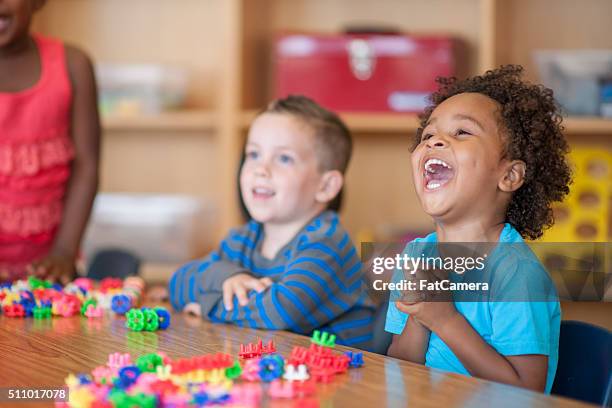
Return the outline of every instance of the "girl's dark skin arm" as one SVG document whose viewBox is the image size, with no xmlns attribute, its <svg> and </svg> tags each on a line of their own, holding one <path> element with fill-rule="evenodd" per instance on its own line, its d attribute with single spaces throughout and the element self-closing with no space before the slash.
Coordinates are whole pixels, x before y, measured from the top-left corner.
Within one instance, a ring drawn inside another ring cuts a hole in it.
<svg viewBox="0 0 612 408">
<path fill-rule="evenodd" d="M 410 316 L 403 331 L 400 335 L 394 335 L 390 346 L 387 353 L 389 356 L 421 364 L 425 364 L 425 357 L 429 342 L 431 331 L 419 323 L 411 316 Z"/>
<path fill-rule="evenodd" d="M 98 174 L 100 139 L 100 123 L 97 106 L 97 91 L 92 63 L 84 53 L 77 49 L 66 46 L 66 58 L 72 86 L 73 96 L 71 118 L 71 136 L 74 144 L 75 156 L 72 162 L 71 174 L 64 203 L 63 217 L 56 238 L 48 255 L 44 258 L 31 264 L 29 268 L 31 273 L 35 273 L 39 277 L 67 283 L 75 276 L 75 260 L 77 256 L 83 234 L 89 218 L 93 202 L 98 186 Z"/>
<path fill-rule="evenodd" d="M 407 313 L 421 324 L 439 336 L 458 358 L 471 375 L 481 378 L 527 388 L 538 391 L 544 391 L 546 384 L 546 377 L 548 365 L 548 355 L 525 355 L 505 356 L 500 354 L 483 339 L 457 310 L 452 302 L 417 302 L 413 303 L 397 302 L 396 305 L 400 311 Z"/>
</svg>

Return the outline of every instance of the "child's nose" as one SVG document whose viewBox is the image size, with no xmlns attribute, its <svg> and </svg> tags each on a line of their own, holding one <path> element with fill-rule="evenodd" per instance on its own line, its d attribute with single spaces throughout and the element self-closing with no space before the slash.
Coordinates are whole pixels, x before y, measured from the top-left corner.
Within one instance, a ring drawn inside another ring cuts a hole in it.
<svg viewBox="0 0 612 408">
<path fill-rule="evenodd" d="M 434 135 L 427 140 L 427 147 L 430 148 L 444 148 L 448 147 L 448 143 L 444 136 L 438 135 Z"/>
<path fill-rule="evenodd" d="M 269 167 L 267 163 L 268 162 L 261 161 L 255 168 L 255 175 L 259 177 L 268 177 L 270 174 Z"/>
</svg>

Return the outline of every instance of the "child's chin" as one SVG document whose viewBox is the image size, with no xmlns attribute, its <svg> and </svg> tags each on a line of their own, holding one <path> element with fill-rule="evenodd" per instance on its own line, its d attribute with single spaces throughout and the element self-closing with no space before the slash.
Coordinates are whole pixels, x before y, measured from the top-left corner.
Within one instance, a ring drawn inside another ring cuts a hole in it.
<svg viewBox="0 0 612 408">
<path fill-rule="evenodd" d="M 430 198 L 431 199 L 426 199 L 422 201 L 423 210 L 427 214 L 432 217 L 438 217 L 448 213 L 449 208 L 451 207 L 450 203 L 446 200 L 437 200 L 439 199 L 434 200 Z"/>
</svg>

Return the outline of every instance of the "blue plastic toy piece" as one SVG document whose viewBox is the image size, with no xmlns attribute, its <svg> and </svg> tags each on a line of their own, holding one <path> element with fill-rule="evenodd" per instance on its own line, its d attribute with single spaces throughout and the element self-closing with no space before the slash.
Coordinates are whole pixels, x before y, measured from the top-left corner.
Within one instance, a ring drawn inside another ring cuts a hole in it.
<svg viewBox="0 0 612 408">
<path fill-rule="evenodd" d="M 157 327 L 161 330 L 165 330 L 169 327 L 171 319 L 171 316 L 169 312 L 164 308 L 158 307 L 159 308 L 155 308 L 155 311 L 158 316 L 158 321 L 159 327 Z"/>
<path fill-rule="evenodd" d="M 112 311 L 118 314 L 123 315 L 129 311 L 131 307 L 131 299 L 126 295 L 113 295 L 111 302 L 111 307 Z"/>
</svg>

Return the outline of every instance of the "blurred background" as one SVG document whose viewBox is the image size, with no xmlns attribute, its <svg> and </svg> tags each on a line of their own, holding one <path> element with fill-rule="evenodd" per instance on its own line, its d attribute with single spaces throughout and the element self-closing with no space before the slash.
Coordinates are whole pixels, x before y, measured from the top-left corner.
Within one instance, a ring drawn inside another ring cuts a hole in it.
<svg viewBox="0 0 612 408">
<path fill-rule="evenodd" d="M 166 280 L 179 263 L 206 254 L 229 228 L 242 223 L 236 180 L 241 150 L 251 120 L 272 98 L 290 93 L 307 94 L 329 108 L 339 111 L 353 132 L 356 148 L 348 174 L 342 219 L 355 241 L 408 239 L 432 229 L 430 221 L 422 212 L 412 189 L 409 148 L 425 98 L 434 88 L 436 75 L 473 75 L 503 64 L 523 64 L 529 79 L 552 87 L 566 114 L 564 122 L 577 171 L 571 198 L 556 208 L 559 223 L 544 240 L 583 241 L 611 241 L 612 152 L 612 0 L 102 0 L 51 0 L 36 18 L 35 30 L 82 47 L 95 59 L 103 124 L 101 187 L 84 247 L 86 258 L 102 247 L 125 247 L 143 259 L 142 275 L 152 280 Z"/>
</svg>

